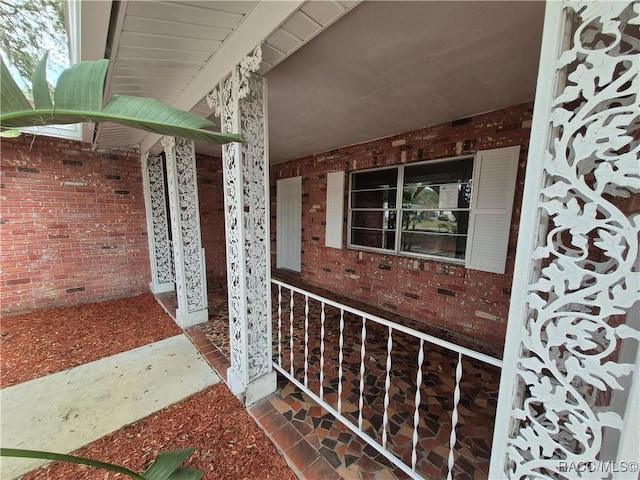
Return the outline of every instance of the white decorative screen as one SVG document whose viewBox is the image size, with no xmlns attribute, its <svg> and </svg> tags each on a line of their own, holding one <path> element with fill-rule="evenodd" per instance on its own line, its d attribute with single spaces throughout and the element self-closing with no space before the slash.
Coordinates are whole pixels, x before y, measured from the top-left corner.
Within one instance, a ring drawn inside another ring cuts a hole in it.
<svg viewBox="0 0 640 480">
<path fill-rule="evenodd" d="M 640 46 L 638 31 L 640 7 L 637 2 L 597 2 L 549 2 L 534 116 L 511 307 L 490 476 L 514 478 L 607 478 L 639 458 L 619 458 L 616 432 L 623 431 L 628 420 L 637 414 L 638 405 L 625 405 L 638 348 L 639 333 L 630 312 L 639 297 L 638 237 L 640 230 L 637 196 L 640 190 L 640 109 L 639 100 Z"/>
</svg>

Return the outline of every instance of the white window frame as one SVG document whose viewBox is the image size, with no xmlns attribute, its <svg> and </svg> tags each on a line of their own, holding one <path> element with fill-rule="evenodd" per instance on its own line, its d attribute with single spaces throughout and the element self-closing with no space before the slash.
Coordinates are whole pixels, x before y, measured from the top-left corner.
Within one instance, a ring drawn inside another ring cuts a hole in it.
<svg viewBox="0 0 640 480">
<path fill-rule="evenodd" d="M 473 155 L 465 155 L 413 163 L 407 165 L 387 166 L 350 172 L 349 176 L 348 203 L 347 248 L 355 250 L 369 251 L 382 254 L 430 260 L 461 265 L 471 269 L 503 274 L 505 271 L 511 220 L 519 158 L 520 145 L 480 151 Z M 411 166 L 455 161 L 473 158 L 473 173 L 471 179 L 472 189 L 465 252 L 465 258 L 457 258 L 435 255 L 401 251 L 400 238 L 402 231 L 402 193 L 404 189 L 404 170 L 406 166 Z M 396 198 L 396 207 L 395 244 L 393 250 L 381 248 L 363 246 L 352 243 L 352 188 L 354 175 L 366 172 L 397 169 L 398 174 Z M 492 218 L 491 227 L 493 231 L 487 233 L 488 228 L 482 229 L 482 218 Z M 473 245 L 479 252 L 472 252 Z"/>
<path fill-rule="evenodd" d="M 475 155 L 465 155 L 419 162 L 403 165 L 379 167 L 354 171 L 349 173 L 348 225 L 348 239 L 347 248 L 357 250 L 368 251 L 390 255 L 415 258 L 421 258 L 458 264 L 465 264 L 465 258 L 456 258 L 413 252 L 408 252 L 400 250 L 402 230 L 402 220 L 403 210 L 409 210 L 402 207 L 404 186 L 404 169 L 408 166 L 412 167 L 420 165 L 451 162 L 459 160 L 469 159 L 473 159 L 475 170 Z M 394 250 L 388 249 L 364 246 L 352 243 L 352 194 L 353 176 L 363 173 L 384 170 L 397 170 L 396 203 L 396 216 Z M 472 185 L 472 198 L 474 193 Z M 467 246 L 470 244 L 467 238 Z M 471 205 L 468 210 L 471 212 Z"/>
</svg>

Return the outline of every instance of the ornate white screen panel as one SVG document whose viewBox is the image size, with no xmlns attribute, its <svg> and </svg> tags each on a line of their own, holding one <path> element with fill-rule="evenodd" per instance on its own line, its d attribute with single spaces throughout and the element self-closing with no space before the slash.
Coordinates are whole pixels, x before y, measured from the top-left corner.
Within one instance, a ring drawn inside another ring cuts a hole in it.
<svg viewBox="0 0 640 480">
<path fill-rule="evenodd" d="M 163 137 L 162 141 L 165 149 L 170 208 L 177 295 L 178 299 L 178 322 L 187 327 L 181 319 L 189 323 L 207 320 L 207 314 L 193 315 L 198 312 L 206 312 L 207 308 L 204 253 L 201 245 L 200 222 L 194 143 L 180 138 Z"/>
<path fill-rule="evenodd" d="M 265 151 L 265 126 L 266 118 L 264 78 L 249 73 L 247 80 L 248 94 L 240 99 L 241 131 L 247 141 L 242 146 L 245 243 L 246 254 L 245 259 L 247 307 L 248 364 L 249 382 L 271 371 L 271 320 L 270 263 L 268 244 L 269 240 L 268 189 L 268 166 Z"/>
<path fill-rule="evenodd" d="M 152 287 L 154 292 L 158 290 L 160 285 L 171 283 L 171 255 L 168 232 L 168 221 L 165 198 L 165 179 L 162 166 L 162 156 L 150 155 L 146 151 L 142 156 L 142 162 L 145 196 L 145 203 L 147 211 L 148 234 L 152 276 Z"/>
<path fill-rule="evenodd" d="M 245 144 L 231 143 L 223 146 L 223 167 L 225 198 L 225 218 L 227 253 L 227 266 L 231 369 L 245 386 L 254 380 L 272 371 L 271 362 L 270 276 L 268 190 L 268 162 L 266 138 L 266 80 L 261 77 L 251 74 L 260 64 L 261 53 L 259 48 L 234 69 L 231 75 L 221 82 L 208 97 L 210 105 L 221 118 L 223 132 L 240 132 L 245 138 Z"/>
<path fill-rule="evenodd" d="M 639 331 L 631 313 L 639 300 L 638 238 L 640 222 L 637 199 L 640 188 L 640 103 L 639 3 L 625 2 L 548 2 L 520 228 L 502 378 L 489 478 L 615 478 L 625 467 L 627 477 L 635 478 L 638 458 L 622 458 L 625 426 L 637 421 L 638 406 L 627 401 L 637 375 Z"/>
</svg>

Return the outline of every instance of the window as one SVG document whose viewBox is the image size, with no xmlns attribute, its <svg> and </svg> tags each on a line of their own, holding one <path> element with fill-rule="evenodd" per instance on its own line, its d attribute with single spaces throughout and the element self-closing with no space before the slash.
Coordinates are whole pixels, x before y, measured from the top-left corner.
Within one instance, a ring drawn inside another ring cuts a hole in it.
<svg viewBox="0 0 640 480">
<path fill-rule="evenodd" d="M 394 254 L 436 259 L 465 264 L 470 268 L 503 273 L 505 262 L 519 153 L 519 146 L 478 152 L 477 156 L 471 156 L 350 173 L 348 247 Z"/>
<path fill-rule="evenodd" d="M 424 163 L 403 167 L 388 168 L 351 174 L 350 245 L 385 250 L 394 253 L 407 253 L 452 258 L 464 259 L 471 197 L 471 181 L 473 170 L 473 157 L 449 161 Z"/>
<path fill-rule="evenodd" d="M 406 252 L 450 258 L 465 259 L 471 195 L 471 184 L 473 169 L 473 157 L 453 161 L 430 163 L 404 167 L 401 214 L 401 226 L 399 252 Z"/>
<path fill-rule="evenodd" d="M 395 251 L 396 229 L 398 180 L 399 168 L 392 168 L 351 174 L 350 213 L 350 244 L 373 248 Z"/>
</svg>

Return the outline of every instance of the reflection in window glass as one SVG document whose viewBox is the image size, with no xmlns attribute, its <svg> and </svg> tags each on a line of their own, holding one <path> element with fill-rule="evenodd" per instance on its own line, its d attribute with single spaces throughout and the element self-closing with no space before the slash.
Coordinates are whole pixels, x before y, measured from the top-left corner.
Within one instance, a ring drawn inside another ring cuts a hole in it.
<svg viewBox="0 0 640 480">
<path fill-rule="evenodd" d="M 359 208 L 363 209 L 372 208 L 396 208 L 396 201 L 397 191 L 394 187 L 393 189 L 375 190 L 352 192 L 351 196 L 352 208 Z"/>
<path fill-rule="evenodd" d="M 383 229 L 395 229 L 395 211 L 353 211 L 351 219 L 351 226 L 354 227 L 366 228 Z"/>
<path fill-rule="evenodd" d="M 352 191 L 357 190 L 373 189 L 394 188 L 397 186 L 398 172 L 397 166 L 396 168 L 376 170 L 374 171 L 364 172 L 353 175 L 352 180 Z"/>
<path fill-rule="evenodd" d="M 417 231 L 421 232 L 453 234 L 462 233 L 468 233 L 459 229 L 459 225 L 466 224 L 468 219 L 468 212 L 430 210 L 426 211 L 404 210 L 402 218 L 402 227 L 403 231 Z M 461 224 L 458 220 L 462 220 Z"/>
<path fill-rule="evenodd" d="M 404 170 L 404 183 L 405 187 L 456 183 L 461 183 L 469 181 L 472 177 L 473 169 L 473 157 L 463 159 L 441 162 L 429 162 L 411 166 L 406 166 Z"/>
<path fill-rule="evenodd" d="M 366 247 L 395 250 L 395 230 L 386 230 L 388 231 L 367 229 L 351 228 L 351 243 Z"/>
<path fill-rule="evenodd" d="M 401 238 L 401 251 L 452 258 L 458 258 L 463 259 L 465 255 L 466 236 L 454 235 L 443 235 L 423 233 L 403 232 Z"/>
<path fill-rule="evenodd" d="M 350 210 L 350 245 L 386 250 L 394 252 L 448 258 L 463 259 L 465 255 L 472 192 L 473 156 L 453 160 L 430 162 L 363 172 L 351 173 Z M 396 233 L 399 233 L 399 245 L 395 244 Z M 396 204 L 399 200 L 398 189 L 401 193 L 401 204 Z"/>
<path fill-rule="evenodd" d="M 471 182 L 432 186 L 423 186 L 405 187 L 403 190 L 403 208 L 422 208 L 426 209 L 459 208 L 469 208 L 471 198 Z"/>
</svg>

